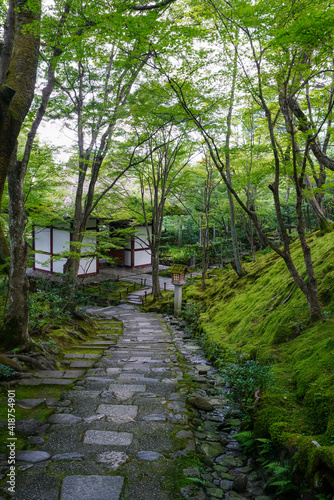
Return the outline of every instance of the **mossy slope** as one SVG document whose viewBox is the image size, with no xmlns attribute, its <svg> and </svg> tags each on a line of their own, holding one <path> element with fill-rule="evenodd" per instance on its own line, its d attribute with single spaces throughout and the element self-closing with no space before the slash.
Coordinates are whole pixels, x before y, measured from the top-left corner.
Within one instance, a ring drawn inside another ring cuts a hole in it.
<svg viewBox="0 0 334 500">
<path fill-rule="evenodd" d="M 305 297 L 293 282 L 282 259 L 272 252 L 259 256 L 257 262 L 245 265 L 246 275 L 240 280 L 234 271 L 224 272 L 214 270 L 207 281 L 207 291 L 201 292 L 199 280 L 185 289 L 186 302 L 196 301 L 201 304 L 199 330 L 214 347 L 221 346 L 222 350 L 231 349 L 244 359 L 255 358 L 263 364 L 271 364 L 275 374 L 275 386 L 268 389 L 262 398 L 255 423 L 255 431 L 258 436 L 269 437 L 280 447 L 295 455 L 296 462 L 312 482 L 319 481 L 319 467 L 327 470 L 324 481 L 328 481 L 328 469 L 334 479 L 334 347 L 334 234 L 330 233 L 323 236 L 318 232 L 309 237 L 322 307 L 323 319 L 313 324 L 309 323 L 308 308 Z M 305 277 L 303 258 L 299 245 L 292 244 L 292 255 L 300 273 Z M 322 447 L 317 447 L 312 441 L 317 441 Z"/>
</svg>

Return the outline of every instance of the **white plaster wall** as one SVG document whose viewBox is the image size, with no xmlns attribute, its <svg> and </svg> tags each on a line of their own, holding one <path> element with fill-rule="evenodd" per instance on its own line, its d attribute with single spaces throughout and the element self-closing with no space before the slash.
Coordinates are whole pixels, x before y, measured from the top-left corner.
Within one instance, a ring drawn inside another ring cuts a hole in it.
<svg viewBox="0 0 334 500">
<path fill-rule="evenodd" d="M 80 260 L 78 275 L 93 273 L 97 273 L 97 259 L 94 257 L 91 258 L 87 257 L 89 258 L 84 258 Z"/>
<path fill-rule="evenodd" d="M 62 258 L 58 260 L 54 259 L 53 262 L 53 272 L 56 273 L 63 273 L 63 267 L 65 264 L 67 259 L 66 258 Z"/>
<path fill-rule="evenodd" d="M 151 264 L 151 254 L 149 251 L 141 250 L 143 251 L 138 251 L 134 252 L 134 265 L 135 267 L 140 266 L 147 265 Z"/>
<path fill-rule="evenodd" d="M 43 254 L 39 253 L 36 253 L 35 256 L 35 269 L 37 269 L 47 271 L 51 271 L 50 255 Z"/>
<path fill-rule="evenodd" d="M 70 232 L 65 230 L 55 229 L 54 227 L 53 232 L 53 253 L 61 253 L 67 250 L 69 250 L 70 242 Z"/>
<path fill-rule="evenodd" d="M 124 265 L 127 266 L 131 267 L 131 251 L 129 250 L 124 250 Z"/>
<path fill-rule="evenodd" d="M 145 248 L 149 246 L 149 242 L 148 241 L 146 227 L 144 226 L 140 226 L 136 229 L 135 238 L 135 249 Z M 149 234 L 151 234 L 151 228 L 149 225 Z"/>
<path fill-rule="evenodd" d="M 81 251 L 84 252 L 94 253 L 96 249 L 96 233 L 95 231 L 91 231 L 91 234 L 85 236 L 83 239 Z"/>
<path fill-rule="evenodd" d="M 35 228 L 35 250 L 38 251 L 51 252 L 50 243 L 50 228 Z"/>
</svg>

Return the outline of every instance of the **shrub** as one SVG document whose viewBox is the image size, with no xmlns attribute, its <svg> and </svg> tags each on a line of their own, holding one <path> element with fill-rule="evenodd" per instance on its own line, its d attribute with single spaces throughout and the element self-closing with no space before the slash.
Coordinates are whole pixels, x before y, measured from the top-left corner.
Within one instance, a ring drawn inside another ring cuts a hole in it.
<svg viewBox="0 0 334 500">
<path fill-rule="evenodd" d="M 0 363 L 0 378 L 8 378 L 15 374 L 15 370 L 9 366 L 2 363 Z"/>
<path fill-rule="evenodd" d="M 262 391 L 267 387 L 273 383 L 272 374 L 270 366 L 261 366 L 259 362 L 251 360 L 249 360 L 241 364 L 230 363 L 227 368 L 220 370 L 221 375 L 228 380 L 230 386 L 230 390 L 228 397 L 234 402 L 238 404 L 245 413 L 249 413 L 253 409 L 254 397 L 256 391 L 258 390 Z"/>
</svg>

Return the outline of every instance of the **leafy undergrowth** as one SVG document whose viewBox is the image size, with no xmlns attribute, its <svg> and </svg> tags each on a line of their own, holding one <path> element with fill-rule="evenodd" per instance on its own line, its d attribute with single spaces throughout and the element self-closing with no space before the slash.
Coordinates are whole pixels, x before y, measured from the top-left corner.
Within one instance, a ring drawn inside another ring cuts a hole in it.
<svg viewBox="0 0 334 500">
<path fill-rule="evenodd" d="M 294 467 L 302 472 L 302 478 L 325 489 L 334 487 L 334 285 L 334 233 L 323 236 L 315 232 L 309 237 L 322 307 L 323 320 L 310 324 L 306 300 L 291 278 L 282 259 L 272 252 L 259 256 L 257 262 L 245 264 L 246 275 L 240 280 L 234 271 L 215 270 L 208 276 L 206 292 L 201 292 L 199 279 L 184 289 L 187 302 L 185 314 L 195 325 L 194 330 L 201 340 L 210 359 L 223 368 L 225 361 L 257 360 L 262 365 L 270 365 L 274 373 L 274 383 L 263 392 L 254 420 L 254 435 L 259 438 L 269 438 L 277 448 L 289 456 L 294 456 Z M 296 242 L 292 247 L 292 255 L 300 273 L 305 277 L 302 253 Z"/>
</svg>

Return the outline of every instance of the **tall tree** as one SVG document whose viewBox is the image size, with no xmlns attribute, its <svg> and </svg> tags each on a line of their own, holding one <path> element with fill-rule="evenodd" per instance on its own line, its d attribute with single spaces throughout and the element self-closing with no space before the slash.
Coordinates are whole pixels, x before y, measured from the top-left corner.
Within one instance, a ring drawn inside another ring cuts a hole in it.
<svg viewBox="0 0 334 500">
<path fill-rule="evenodd" d="M 140 133 L 145 135 L 149 132 L 150 138 L 141 149 L 137 151 L 137 155 L 147 158 L 133 173 L 139 185 L 139 209 L 136 214 L 143 220 L 146 227 L 148 241 L 152 257 L 152 278 L 153 294 L 156 299 L 161 295 L 159 276 L 159 253 L 165 208 L 165 204 L 177 182 L 179 175 L 192 160 L 194 156 L 193 146 L 186 131 L 171 120 L 153 129 L 152 119 L 150 131 L 147 123 L 136 126 L 136 134 Z M 132 207 L 133 213 L 137 211 Z M 148 230 L 151 225 L 153 230 Z"/>
<path fill-rule="evenodd" d="M 283 248 L 279 247 L 263 233 L 256 213 L 250 209 L 231 184 L 226 173 L 226 165 L 217 128 L 213 124 L 217 111 L 211 115 L 211 124 L 204 112 L 210 112 L 210 105 L 203 106 L 205 98 L 194 103 L 194 89 L 198 83 L 193 79 L 193 85 L 185 82 L 184 75 L 175 75 L 159 60 L 157 67 L 167 78 L 171 87 L 187 115 L 196 124 L 208 146 L 212 158 L 233 197 L 250 217 L 262 242 L 272 247 L 284 260 L 296 284 L 304 294 L 307 300 L 311 319 L 317 319 L 322 316 L 317 291 L 317 285 L 310 250 L 306 239 L 301 207 L 304 194 L 303 188 L 310 146 L 315 143 L 315 138 L 310 133 L 304 142 L 303 150 L 299 150 L 291 120 L 288 133 L 282 133 L 282 123 L 279 118 L 284 114 L 290 95 L 281 91 L 286 88 L 296 90 L 295 83 L 299 77 L 302 61 L 300 48 L 295 46 L 290 37 L 291 47 L 283 47 L 282 39 L 286 40 L 285 31 L 296 24 L 300 25 L 305 6 L 292 4 L 289 11 L 284 4 L 267 5 L 264 1 L 252 5 L 247 1 L 229 5 L 218 0 L 208 0 L 211 11 L 205 11 L 206 19 L 212 19 L 212 25 L 217 28 L 223 53 L 229 41 L 237 49 L 239 74 L 239 87 L 247 94 L 251 96 L 264 113 L 272 154 L 271 163 L 274 169 L 274 178 L 269 187 L 272 192 L 278 225 L 283 243 Z M 290 249 L 290 239 L 284 222 L 280 192 L 281 180 L 287 166 L 287 160 L 295 187 L 298 234 L 303 252 L 307 279 L 305 280 L 297 269 L 297 264 L 292 261 Z M 291 161 L 284 155 L 288 142 L 291 150 Z M 210 91 L 207 89 L 206 100 L 210 99 Z M 216 99 L 216 104 L 221 107 L 223 103 Z M 321 132 L 321 123 L 315 135 Z"/>
</svg>

